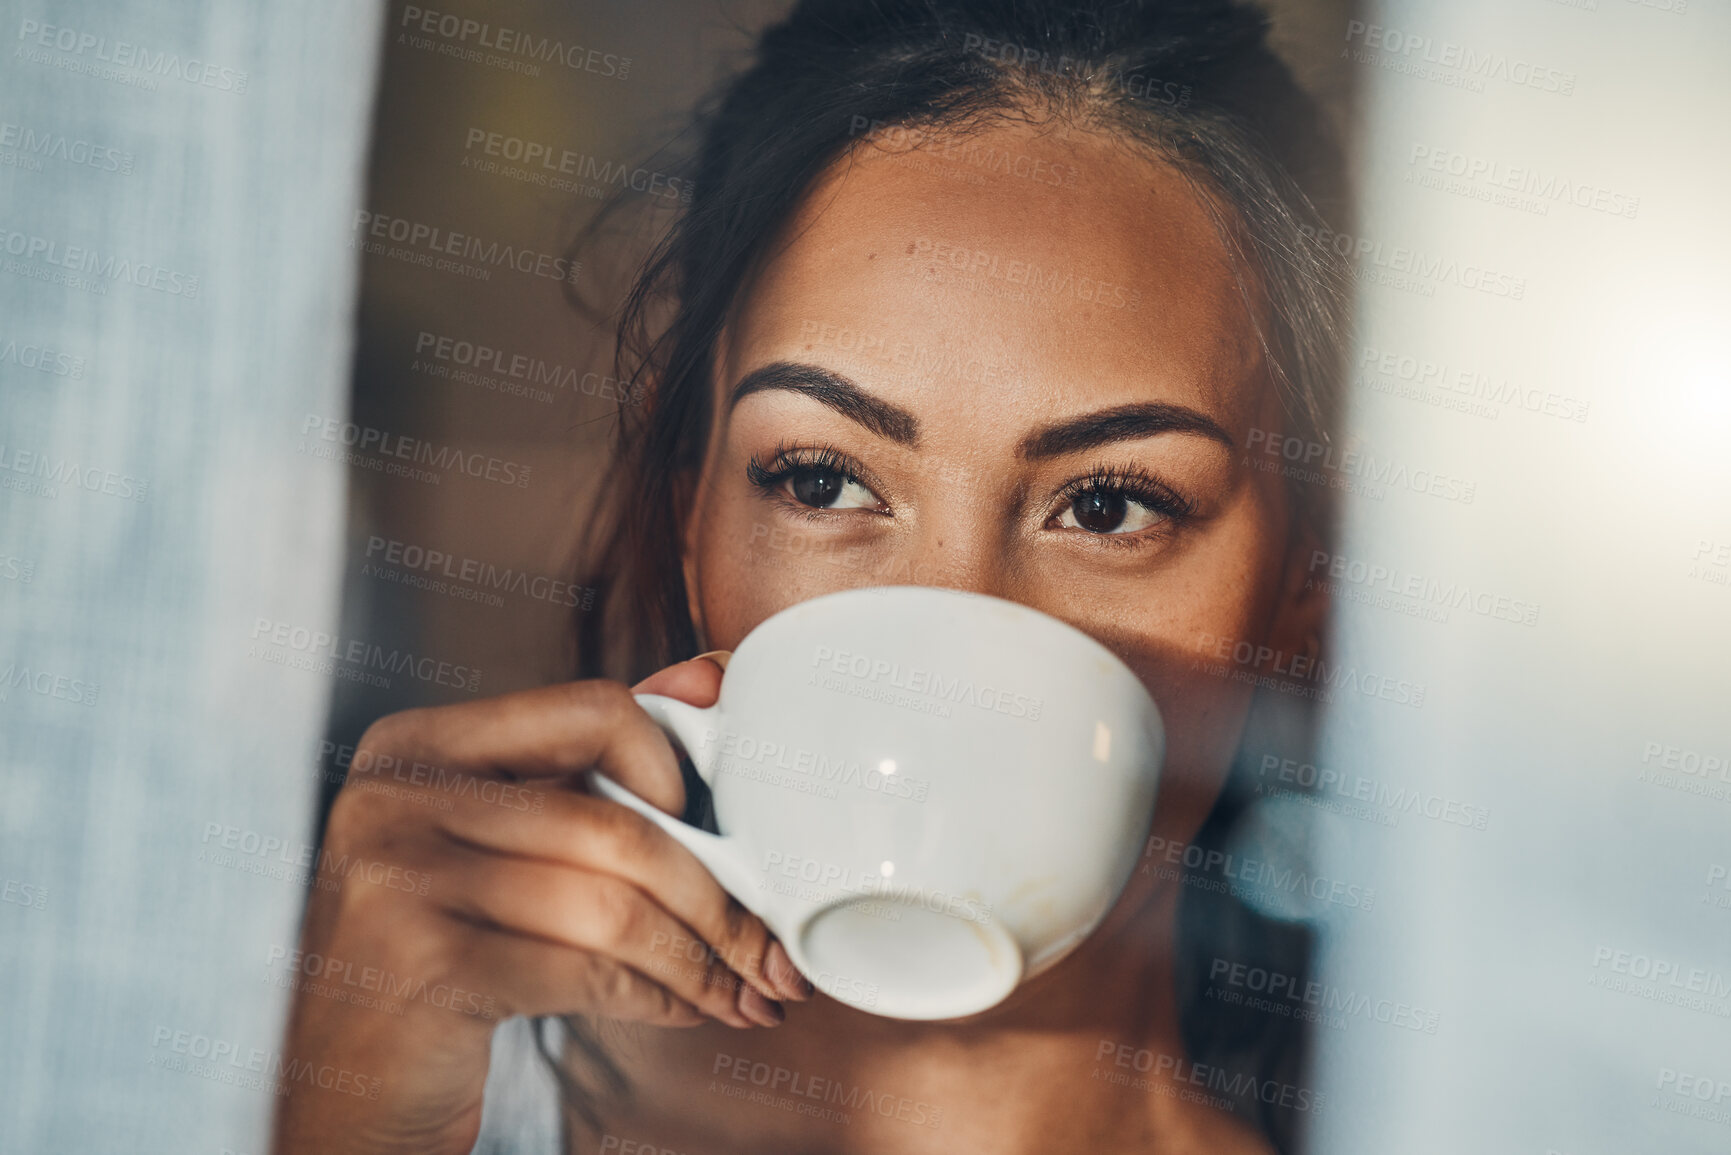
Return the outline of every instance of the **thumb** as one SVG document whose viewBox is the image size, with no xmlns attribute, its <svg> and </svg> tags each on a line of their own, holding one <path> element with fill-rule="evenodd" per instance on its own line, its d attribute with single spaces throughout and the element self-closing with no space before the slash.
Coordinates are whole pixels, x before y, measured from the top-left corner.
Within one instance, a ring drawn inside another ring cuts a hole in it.
<svg viewBox="0 0 1731 1155">
<path fill-rule="evenodd" d="M 731 655 L 729 651 L 713 651 L 665 668 L 640 681 L 632 688 L 635 693 L 650 693 L 671 697 L 698 707 L 707 707 L 714 704 L 718 696 L 724 670 Z"/>
</svg>

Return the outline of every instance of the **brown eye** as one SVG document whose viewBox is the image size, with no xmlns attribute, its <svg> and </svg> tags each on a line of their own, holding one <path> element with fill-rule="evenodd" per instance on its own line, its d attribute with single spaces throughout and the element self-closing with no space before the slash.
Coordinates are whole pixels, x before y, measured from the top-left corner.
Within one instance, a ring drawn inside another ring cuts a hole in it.
<svg viewBox="0 0 1731 1155">
<path fill-rule="evenodd" d="M 843 491 L 846 479 L 837 472 L 826 470 L 801 470 L 790 479 L 790 490 L 795 499 L 803 504 L 817 508 L 828 508 L 837 500 Z"/>
<path fill-rule="evenodd" d="M 787 492 L 802 505 L 818 509 L 878 509 L 882 504 L 869 488 L 840 471 L 831 468 L 807 466 L 796 468 L 786 480 Z"/>
<path fill-rule="evenodd" d="M 1170 515 L 1145 501 L 1130 497 L 1122 489 L 1098 487 L 1079 492 L 1067 503 L 1058 519 L 1059 527 L 1103 535 L 1122 535 L 1136 532 L 1169 520 Z"/>
<path fill-rule="evenodd" d="M 754 456 L 746 464 L 746 479 L 752 485 L 781 501 L 790 500 L 810 510 L 833 511 L 860 509 L 887 514 L 890 508 L 860 479 L 860 468 L 838 453 L 828 449 L 778 448 L 769 464 Z"/>
<path fill-rule="evenodd" d="M 1071 506 L 1071 511 L 1077 524 L 1082 528 L 1099 533 L 1109 533 L 1115 531 L 1123 522 L 1128 509 L 1129 501 L 1122 493 L 1091 491 L 1074 497 Z"/>
</svg>

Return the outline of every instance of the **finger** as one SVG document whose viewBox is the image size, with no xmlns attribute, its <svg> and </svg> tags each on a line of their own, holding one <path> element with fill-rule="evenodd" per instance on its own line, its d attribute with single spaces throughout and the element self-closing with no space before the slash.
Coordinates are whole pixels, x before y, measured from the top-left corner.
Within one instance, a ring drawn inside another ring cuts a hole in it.
<svg viewBox="0 0 1731 1155">
<path fill-rule="evenodd" d="M 463 998 L 458 1010 L 471 1010 L 478 1000 L 482 1017 L 501 1019 L 513 1015 L 590 1014 L 666 1027 L 691 1027 L 710 1021 L 709 1017 L 671 991 L 628 966 L 593 952 L 460 918 L 467 941 L 463 958 L 465 972 L 473 976 L 476 998 Z"/>
<path fill-rule="evenodd" d="M 754 1025 L 740 1010 L 741 980 L 697 935 L 637 887 L 612 875 L 583 871 L 552 863 L 505 858 L 479 850 L 469 850 L 469 862 L 440 876 L 436 897 L 441 907 L 456 915 L 610 957 L 663 986 L 708 1015 L 739 1028 Z"/>
<path fill-rule="evenodd" d="M 727 651 L 714 651 L 665 668 L 642 680 L 633 687 L 633 693 L 652 693 L 676 698 L 694 706 L 707 707 L 714 704 L 718 696 L 723 673 L 730 655 Z"/>
<path fill-rule="evenodd" d="M 569 776 L 597 768 L 662 810 L 676 815 L 684 809 L 684 789 L 673 747 L 623 684 L 602 679 L 554 685 L 451 706 L 405 711 L 379 720 L 363 739 L 363 747 L 418 764 L 447 776 L 465 771 L 493 776 L 538 777 Z"/>
<path fill-rule="evenodd" d="M 441 829 L 467 843 L 512 856 L 551 861 L 590 872 L 617 876 L 639 888 L 688 926 L 734 970 L 770 999 L 807 999 L 813 992 L 784 956 L 772 954 L 773 937 L 764 923 L 732 897 L 689 850 L 638 813 L 598 797 L 550 790 L 536 813 L 469 800 L 434 819 Z M 773 957 L 778 965 L 771 971 L 768 961 Z"/>
</svg>

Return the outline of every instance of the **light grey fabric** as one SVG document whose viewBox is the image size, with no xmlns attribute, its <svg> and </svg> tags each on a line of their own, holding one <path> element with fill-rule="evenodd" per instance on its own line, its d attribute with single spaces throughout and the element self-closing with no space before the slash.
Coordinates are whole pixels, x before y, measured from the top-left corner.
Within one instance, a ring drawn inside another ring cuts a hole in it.
<svg viewBox="0 0 1731 1155">
<path fill-rule="evenodd" d="M 382 5 L 369 0 L 304 0 L 259 4 L 31 0 L 0 4 L 6 59 L 0 71 L 0 634 L 0 1152 L 262 1152 L 274 1096 L 241 1083 L 277 1061 L 286 997 L 273 954 L 293 945 L 304 898 L 294 863 L 313 837 L 314 761 L 330 689 L 325 675 L 268 660 L 254 635 L 259 621 L 334 633 L 345 492 L 342 467 L 298 451 L 304 417 L 345 413 L 356 263 L 346 239 L 361 190 Z"/>
<path fill-rule="evenodd" d="M 537 1051 L 531 1021 L 520 1017 L 507 1020 L 495 1030 L 484 1100 L 481 1133 L 473 1150 L 475 1155 L 553 1155 L 560 1150 L 558 1091 L 553 1075 Z M 549 1028 L 546 1035 L 554 1055 L 559 1054 L 556 1029 Z"/>
</svg>

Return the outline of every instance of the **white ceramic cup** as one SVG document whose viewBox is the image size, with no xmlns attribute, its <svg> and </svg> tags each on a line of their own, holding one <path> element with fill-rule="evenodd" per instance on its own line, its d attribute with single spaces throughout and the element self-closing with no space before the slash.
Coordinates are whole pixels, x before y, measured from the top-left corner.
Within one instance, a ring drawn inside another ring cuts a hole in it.
<svg viewBox="0 0 1731 1155">
<path fill-rule="evenodd" d="M 856 1008 L 904 1020 L 950 1019 L 984 1011 L 1077 945 L 1108 912 L 1134 869 L 1149 823 L 1165 743 L 1160 714 L 1138 678 L 1110 651 L 1077 629 L 1021 604 L 949 589 L 902 586 L 848 590 L 796 604 L 759 624 L 731 655 L 715 706 L 705 709 L 647 693 L 636 699 L 679 744 L 712 790 L 719 837 L 674 819 L 596 773 L 597 790 L 647 816 L 693 852 L 732 895 L 762 918 L 817 989 Z"/>
</svg>

